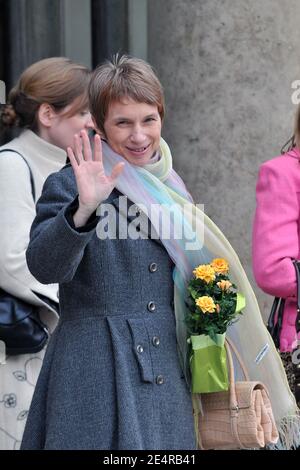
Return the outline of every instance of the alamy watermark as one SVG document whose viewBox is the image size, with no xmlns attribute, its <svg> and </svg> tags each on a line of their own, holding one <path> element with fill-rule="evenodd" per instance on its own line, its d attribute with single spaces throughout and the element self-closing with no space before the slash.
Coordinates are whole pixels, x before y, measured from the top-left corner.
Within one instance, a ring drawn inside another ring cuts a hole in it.
<svg viewBox="0 0 300 470">
<path fill-rule="evenodd" d="M 294 105 L 296 105 L 300 104 L 300 80 L 294 80 L 291 85 L 291 88 L 295 90 L 292 94 L 291 96 L 291 100 Z"/>
<path fill-rule="evenodd" d="M 117 208 L 111 203 L 102 203 L 97 210 L 97 214 L 100 218 L 96 230 L 98 238 L 102 240 L 108 239 L 113 240 L 119 239 L 123 240 L 128 239 L 135 240 L 140 239 L 183 240 L 185 250 L 198 250 L 202 248 L 204 244 L 204 205 L 198 204 L 187 203 L 182 206 L 176 203 L 172 204 L 152 204 L 148 207 L 141 203 L 128 205 L 128 199 L 125 195 L 118 198 L 118 204 Z"/>
<path fill-rule="evenodd" d="M 300 364 L 300 340 L 298 340 L 297 347 L 298 348 L 294 350 L 291 357 L 292 361 L 293 364 L 296 365 Z"/>
</svg>

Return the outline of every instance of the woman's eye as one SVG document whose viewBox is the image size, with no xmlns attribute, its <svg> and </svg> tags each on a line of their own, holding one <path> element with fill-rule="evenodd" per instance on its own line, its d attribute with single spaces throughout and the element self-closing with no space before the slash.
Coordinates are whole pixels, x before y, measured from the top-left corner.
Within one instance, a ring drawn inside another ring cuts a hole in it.
<svg viewBox="0 0 300 470">
<path fill-rule="evenodd" d="M 85 116 L 90 113 L 89 112 L 88 110 L 87 110 L 83 111 L 81 111 L 80 114 L 81 116 Z"/>
<path fill-rule="evenodd" d="M 157 121 L 156 120 L 156 119 L 152 117 L 150 117 L 146 119 L 145 122 Z"/>
</svg>

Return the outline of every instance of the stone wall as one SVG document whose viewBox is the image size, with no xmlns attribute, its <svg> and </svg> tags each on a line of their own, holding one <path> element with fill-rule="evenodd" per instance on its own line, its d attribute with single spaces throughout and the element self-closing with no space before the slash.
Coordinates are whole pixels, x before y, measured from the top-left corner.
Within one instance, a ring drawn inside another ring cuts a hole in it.
<svg viewBox="0 0 300 470">
<path fill-rule="evenodd" d="M 251 234 L 255 203 L 255 188 L 258 169 L 262 162 L 280 153 L 281 145 L 291 136 L 295 107 L 291 101 L 293 80 L 300 79 L 300 58 L 298 51 L 300 4 L 295 0 L 290 0 L 285 4 L 280 0 L 171 0 L 149 0 L 148 5 L 148 59 L 156 69 L 165 89 L 167 105 L 167 115 L 163 134 L 171 146 L 176 168 L 199 204 L 204 202 L 206 212 L 222 229 L 236 250 L 251 280 L 253 280 L 251 265 Z M 267 315 L 272 299 L 260 291 L 253 282 L 263 313 Z"/>
</svg>

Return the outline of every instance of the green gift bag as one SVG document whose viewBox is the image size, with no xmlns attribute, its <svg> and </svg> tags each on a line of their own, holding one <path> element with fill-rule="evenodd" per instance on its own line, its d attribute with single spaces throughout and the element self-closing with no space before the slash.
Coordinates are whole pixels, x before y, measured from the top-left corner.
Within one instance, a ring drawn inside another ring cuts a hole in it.
<svg viewBox="0 0 300 470">
<path fill-rule="evenodd" d="M 206 335 L 196 335 L 190 337 L 192 350 L 190 361 L 192 380 L 192 393 L 205 393 L 223 391 L 227 391 L 229 387 L 228 375 L 227 371 L 226 352 L 224 344 L 225 340 L 225 334 L 216 334 L 216 342 Z"/>
</svg>

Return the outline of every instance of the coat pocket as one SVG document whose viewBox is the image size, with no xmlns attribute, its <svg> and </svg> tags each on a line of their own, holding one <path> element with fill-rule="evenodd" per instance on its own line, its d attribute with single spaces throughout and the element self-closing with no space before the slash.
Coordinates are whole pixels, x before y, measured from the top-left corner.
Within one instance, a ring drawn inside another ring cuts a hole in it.
<svg viewBox="0 0 300 470">
<path fill-rule="evenodd" d="M 145 323 L 143 319 L 126 319 L 129 326 L 132 338 L 132 344 L 133 352 L 138 364 L 141 378 L 144 382 L 153 383 L 154 377 L 150 352 L 149 347 L 149 339 L 147 329 Z"/>
</svg>

